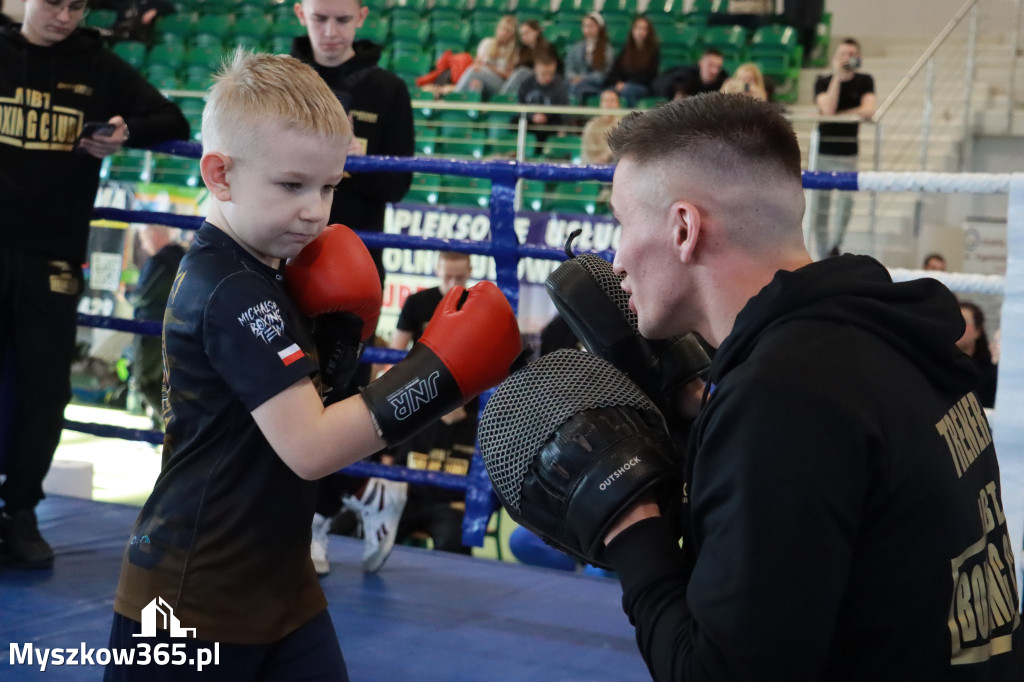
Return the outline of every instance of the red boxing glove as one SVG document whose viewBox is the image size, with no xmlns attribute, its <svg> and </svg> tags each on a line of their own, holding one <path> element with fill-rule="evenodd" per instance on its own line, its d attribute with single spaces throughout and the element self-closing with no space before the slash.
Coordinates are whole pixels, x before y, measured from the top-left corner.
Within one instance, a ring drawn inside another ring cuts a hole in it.
<svg viewBox="0 0 1024 682">
<path fill-rule="evenodd" d="M 371 338 L 376 329 L 382 303 L 382 289 L 379 275 L 370 253 L 359 237 L 347 226 L 335 224 L 327 226 L 321 234 L 286 265 L 285 273 L 287 285 L 292 296 L 304 314 L 315 317 L 329 313 L 351 313 L 362 319 L 361 341 Z"/>
<path fill-rule="evenodd" d="M 483 280 L 467 291 L 462 287 L 454 287 L 440 302 L 423 335 L 406 357 L 380 378 L 361 390 L 379 434 L 390 444 L 401 442 L 506 378 L 522 349 L 519 328 L 511 305 L 495 284 Z"/>
</svg>

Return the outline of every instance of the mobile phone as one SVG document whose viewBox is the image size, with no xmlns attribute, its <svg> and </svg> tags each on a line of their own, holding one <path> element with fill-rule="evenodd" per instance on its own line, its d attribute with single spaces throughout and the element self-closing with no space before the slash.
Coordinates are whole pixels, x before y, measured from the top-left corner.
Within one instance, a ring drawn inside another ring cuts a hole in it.
<svg viewBox="0 0 1024 682">
<path fill-rule="evenodd" d="M 91 138 L 98 135 L 107 136 L 113 134 L 116 129 L 115 125 L 111 123 L 99 121 L 86 121 L 83 125 L 80 138 Z"/>
<path fill-rule="evenodd" d="M 860 57 L 853 56 L 849 59 L 846 66 L 847 70 L 852 70 L 861 67 L 861 61 Z"/>
</svg>

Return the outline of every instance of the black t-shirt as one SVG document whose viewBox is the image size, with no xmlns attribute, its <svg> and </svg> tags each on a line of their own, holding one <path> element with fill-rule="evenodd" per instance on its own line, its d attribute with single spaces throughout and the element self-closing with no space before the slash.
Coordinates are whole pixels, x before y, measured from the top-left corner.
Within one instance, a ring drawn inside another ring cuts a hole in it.
<svg viewBox="0 0 1024 682">
<path fill-rule="evenodd" d="M 327 607 L 309 556 L 310 528 L 318 485 L 298 477 L 276 454 L 251 416 L 252 410 L 318 369 L 304 349 L 312 349 L 307 322 L 288 297 L 281 274 L 255 259 L 221 230 L 205 222 L 180 265 L 168 303 L 164 333 L 167 420 L 163 469 L 137 520 L 124 555 L 114 610 L 130 619 L 141 620 L 141 610 L 157 596 L 168 602 L 183 627 L 195 628 L 198 639 L 248 644 L 264 644 L 280 640 Z"/>
<path fill-rule="evenodd" d="M 443 297 L 438 286 L 413 293 L 407 298 L 402 308 L 396 325 L 397 329 L 412 333 L 414 343 L 420 339 L 437 306 Z"/>
<path fill-rule="evenodd" d="M 447 457 L 469 458 L 476 438 L 479 407 L 479 398 L 473 398 L 465 407 L 467 418 L 452 425 L 446 425 L 440 420 L 398 447 L 396 454 L 400 460 L 406 457 L 410 451 L 429 453 L 433 449 L 445 450 Z M 420 339 L 443 296 L 437 286 L 412 294 L 406 299 L 396 324 L 397 329 L 413 333 L 414 343 Z M 416 492 L 419 497 L 436 501 L 463 500 L 464 494 L 438 488 L 424 487 Z"/>
<path fill-rule="evenodd" d="M 820 138 L 819 153 L 840 156 L 853 156 L 858 154 L 858 145 L 857 140 L 859 127 L 859 123 L 819 123 Z M 841 83 L 838 100 L 837 111 L 841 112 L 859 107 L 864 94 L 874 93 L 873 77 L 863 73 L 855 73 L 852 79 Z M 833 75 L 822 75 L 817 78 L 814 89 L 814 98 L 826 91 Z"/>
</svg>

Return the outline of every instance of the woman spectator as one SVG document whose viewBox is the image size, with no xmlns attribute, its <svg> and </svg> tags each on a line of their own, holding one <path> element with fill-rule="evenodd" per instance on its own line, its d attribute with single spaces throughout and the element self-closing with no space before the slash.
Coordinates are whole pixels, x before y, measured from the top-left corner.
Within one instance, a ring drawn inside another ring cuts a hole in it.
<svg viewBox="0 0 1024 682">
<path fill-rule="evenodd" d="M 625 45 L 616 58 L 610 72 L 605 80 L 605 85 L 614 88 L 626 106 L 634 106 L 639 99 L 649 96 L 652 82 L 658 73 L 660 61 L 660 44 L 655 28 L 645 16 L 638 16 L 633 20 Z"/>
<path fill-rule="evenodd" d="M 610 43 L 604 19 L 599 12 L 593 11 L 584 16 L 581 21 L 583 39 L 571 46 L 566 56 L 566 78 L 569 84 L 571 97 L 580 105 L 585 105 L 587 96 L 600 94 L 615 57 L 614 51 Z"/>
<path fill-rule="evenodd" d="M 518 33 L 520 44 L 520 52 L 518 65 L 507 79 L 500 89 L 500 93 L 518 93 L 521 86 L 533 73 L 535 58 L 540 53 L 549 54 L 555 57 L 558 71 L 561 72 L 561 62 L 558 58 L 555 46 L 551 44 L 543 34 L 543 29 L 539 21 L 532 19 L 520 23 L 518 27 Z"/>
<path fill-rule="evenodd" d="M 581 163 L 586 164 L 610 164 L 613 160 L 613 156 L 606 139 L 607 133 L 618 125 L 620 119 L 619 115 L 606 113 L 594 117 L 584 125 L 581 137 Z M 600 96 L 600 109 L 620 109 L 620 100 L 618 94 L 613 90 L 608 89 L 602 92 Z"/>
<path fill-rule="evenodd" d="M 741 65 L 737 68 L 735 75 L 724 82 L 721 88 L 721 92 L 728 93 L 742 93 L 763 101 L 768 101 L 768 94 L 762 72 L 756 63 L 749 62 Z"/>
<path fill-rule="evenodd" d="M 988 336 L 985 327 L 985 316 L 980 307 L 973 302 L 960 301 L 960 309 L 965 321 L 966 327 L 964 335 L 957 341 L 957 347 L 973 359 L 979 372 L 980 378 L 977 390 L 978 395 L 983 407 L 994 408 L 997 379 L 997 366 L 993 363 Z"/>
<path fill-rule="evenodd" d="M 471 91 L 481 93 L 484 100 L 499 91 L 519 62 L 520 48 L 517 36 L 517 21 L 514 15 L 505 15 L 497 23 L 494 36 L 485 38 L 479 43 L 474 64 L 466 70 L 456 85 L 456 91 L 461 92 Z"/>
</svg>

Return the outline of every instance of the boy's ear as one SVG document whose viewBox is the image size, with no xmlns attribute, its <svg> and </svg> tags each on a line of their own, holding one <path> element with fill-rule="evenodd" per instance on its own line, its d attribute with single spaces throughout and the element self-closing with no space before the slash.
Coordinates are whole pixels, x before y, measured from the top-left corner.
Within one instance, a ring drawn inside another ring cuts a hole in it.
<svg viewBox="0 0 1024 682">
<path fill-rule="evenodd" d="M 200 166 L 201 175 L 206 186 L 217 200 L 230 201 L 230 185 L 226 175 L 231 165 L 231 158 L 219 152 L 211 152 L 205 154 L 201 157 Z"/>
</svg>

